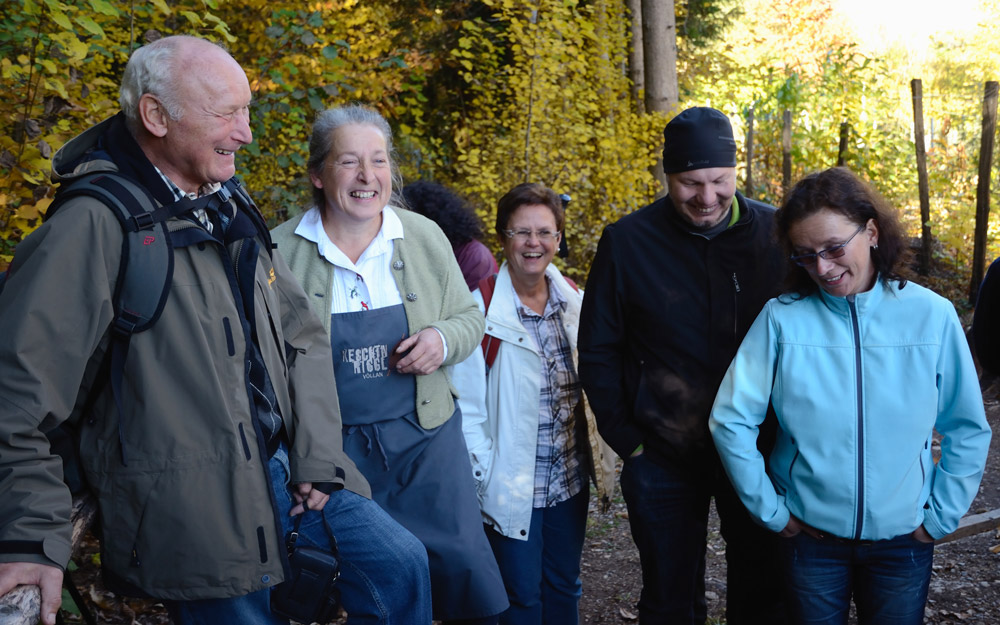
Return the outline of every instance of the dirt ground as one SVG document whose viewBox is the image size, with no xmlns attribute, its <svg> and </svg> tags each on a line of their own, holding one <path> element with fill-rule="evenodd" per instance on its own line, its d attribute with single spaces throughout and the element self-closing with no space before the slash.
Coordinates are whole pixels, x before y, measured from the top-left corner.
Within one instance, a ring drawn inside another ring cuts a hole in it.
<svg viewBox="0 0 1000 625">
<path fill-rule="evenodd" d="M 994 530 L 937 546 L 926 614 L 927 625 L 1000 625 L 1000 532 Z M 630 536 L 625 505 L 619 494 L 608 512 L 599 514 L 593 501 L 582 565 L 583 597 L 581 603 L 581 624 L 625 624 L 637 621 L 637 604 L 641 588 L 638 554 Z M 169 622 L 161 606 L 154 602 L 117 598 L 103 589 L 97 571 L 97 541 L 91 541 L 86 555 L 79 559 L 82 568 L 73 574 L 87 604 L 95 611 L 98 622 L 113 625 L 165 625 Z M 725 545 L 718 531 L 718 522 L 713 510 L 707 553 L 707 586 L 710 624 L 724 624 L 726 587 L 725 564 Z M 1000 434 L 992 440 L 989 461 L 981 488 L 969 513 L 980 513 L 1000 508 Z M 989 421 L 995 432 L 1000 433 L 1000 381 L 991 381 L 984 394 Z M 78 617 L 67 613 L 66 622 L 82 622 Z"/>
</svg>

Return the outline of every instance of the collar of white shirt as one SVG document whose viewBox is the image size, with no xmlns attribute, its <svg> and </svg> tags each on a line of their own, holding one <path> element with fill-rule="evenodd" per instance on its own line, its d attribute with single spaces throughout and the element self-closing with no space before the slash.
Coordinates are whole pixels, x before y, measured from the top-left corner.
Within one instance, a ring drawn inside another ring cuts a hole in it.
<svg viewBox="0 0 1000 625">
<path fill-rule="evenodd" d="M 296 228 L 295 233 L 310 241 L 316 243 L 320 254 L 329 262 L 339 267 L 357 271 L 356 265 L 332 242 L 324 229 L 319 209 L 313 206 L 305 215 Z M 358 265 L 368 258 L 384 254 L 392 250 L 392 240 L 404 238 L 403 226 L 393 207 L 387 205 L 382 212 L 383 217 L 380 229 L 373 240 L 358 259 Z"/>
</svg>

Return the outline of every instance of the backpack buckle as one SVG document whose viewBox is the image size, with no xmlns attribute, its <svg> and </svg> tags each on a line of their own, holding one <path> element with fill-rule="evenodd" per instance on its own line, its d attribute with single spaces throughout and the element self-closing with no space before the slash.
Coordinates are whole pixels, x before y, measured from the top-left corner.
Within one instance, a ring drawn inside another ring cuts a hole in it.
<svg viewBox="0 0 1000 625">
<path fill-rule="evenodd" d="M 152 212 L 146 212 L 135 215 L 131 215 L 128 219 L 128 221 L 133 228 L 137 231 L 151 228 L 155 223 Z"/>
</svg>

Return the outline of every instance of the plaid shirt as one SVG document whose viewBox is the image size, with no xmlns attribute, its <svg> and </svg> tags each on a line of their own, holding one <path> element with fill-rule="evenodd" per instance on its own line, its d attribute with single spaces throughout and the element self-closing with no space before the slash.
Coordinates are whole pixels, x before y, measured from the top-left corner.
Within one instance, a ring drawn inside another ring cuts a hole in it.
<svg viewBox="0 0 1000 625">
<path fill-rule="evenodd" d="M 197 193 L 187 193 L 182 190 L 160 170 L 154 166 L 154 168 L 166 184 L 174 196 L 175 200 L 180 200 L 186 197 L 190 199 L 196 199 L 202 196 L 217 192 L 222 187 L 221 183 L 208 183 L 202 186 Z M 202 226 L 210 233 L 214 231 L 214 226 L 205 208 L 200 208 L 192 211 L 193 215 Z M 230 216 L 222 216 L 225 226 L 230 220 Z"/>
<path fill-rule="evenodd" d="M 563 328 L 562 313 L 566 307 L 566 301 L 546 278 L 549 288 L 549 296 L 543 315 L 539 315 L 523 305 L 514 292 L 515 304 L 521 323 L 533 339 L 540 355 L 543 367 L 540 388 L 538 430 L 536 453 L 533 508 L 550 507 L 579 493 L 586 484 L 585 459 L 578 443 L 580 438 L 573 410 L 580 400 L 582 391 L 577 374 L 573 367 L 571 349 Z"/>
</svg>

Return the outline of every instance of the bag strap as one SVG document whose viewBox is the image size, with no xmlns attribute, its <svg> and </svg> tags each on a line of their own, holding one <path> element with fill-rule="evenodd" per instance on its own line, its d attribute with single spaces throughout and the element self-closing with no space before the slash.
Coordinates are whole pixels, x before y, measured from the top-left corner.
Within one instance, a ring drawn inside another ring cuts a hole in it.
<svg viewBox="0 0 1000 625">
<path fill-rule="evenodd" d="M 310 509 L 306 501 L 301 502 L 305 510 L 301 514 L 297 515 L 292 529 L 286 541 L 286 546 L 289 554 L 293 553 L 298 539 L 301 523 L 304 516 Z M 330 547 L 331 551 L 334 555 L 338 555 L 339 551 L 337 542 L 331 526 L 322 510 L 315 511 L 321 516 L 324 528 L 330 541 Z"/>
<path fill-rule="evenodd" d="M 481 344 L 486 364 L 486 372 L 488 374 L 497 356 L 500 345 L 500 340 L 488 334 L 484 334 Z M 478 284 L 484 303 L 484 316 L 488 314 L 497 279 L 497 274 L 493 274 L 480 280 Z"/>
</svg>

